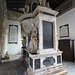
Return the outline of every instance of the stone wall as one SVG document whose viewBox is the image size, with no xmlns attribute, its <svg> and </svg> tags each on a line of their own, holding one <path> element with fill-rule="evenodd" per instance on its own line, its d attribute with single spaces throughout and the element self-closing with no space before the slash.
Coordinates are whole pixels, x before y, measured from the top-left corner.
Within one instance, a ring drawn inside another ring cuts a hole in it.
<svg viewBox="0 0 75 75">
<path fill-rule="evenodd" d="M 7 20 L 15 21 L 19 21 L 19 17 L 23 14 L 21 13 L 16 12 L 8 10 L 7 9 L 7 13 L 5 17 L 4 15 L 4 20 L 2 24 L 2 55 L 6 54 L 5 53 L 6 48 L 6 44 L 5 41 L 6 43 L 6 39 L 7 31 L 6 33 L 7 29 Z"/>
<path fill-rule="evenodd" d="M 4 15 L 3 12 L 1 5 L 1 0 L 0 3 L 0 61 L 1 59 L 2 47 L 2 24 Z"/>
<path fill-rule="evenodd" d="M 5 38 L 6 28 L 7 16 L 7 11 L 6 0 L 0 0 L 0 5 L 1 9 L 0 10 L 3 12 L 0 12 L 2 17 L 1 18 L 2 22 L 1 20 L 1 52 L 0 52 L 2 56 L 3 51 L 5 47 Z"/>
<path fill-rule="evenodd" d="M 19 21 L 19 17 L 23 15 L 23 14 L 18 12 L 7 10 L 7 18 L 8 20 Z"/>
<path fill-rule="evenodd" d="M 0 58 L 1 60 L 1 55 L 4 54 L 5 48 L 6 43 L 5 45 L 6 38 L 5 40 L 6 37 L 6 33 L 7 25 L 7 20 L 19 21 L 19 17 L 23 14 L 21 13 L 20 13 L 12 11 L 7 10 L 6 0 L 0 0 Z"/>
<path fill-rule="evenodd" d="M 4 20 L 2 24 L 2 55 L 5 49 L 5 39 L 6 35 L 7 23 L 7 18 L 8 17 L 4 16 Z"/>
</svg>

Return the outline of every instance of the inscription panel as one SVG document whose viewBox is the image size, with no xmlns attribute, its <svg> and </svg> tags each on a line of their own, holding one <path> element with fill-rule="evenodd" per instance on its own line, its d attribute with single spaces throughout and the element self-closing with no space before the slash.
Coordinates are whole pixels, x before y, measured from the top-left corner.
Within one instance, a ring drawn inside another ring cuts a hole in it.
<svg viewBox="0 0 75 75">
<path fill-rule="evenodd" d="M 43 48 L 45 49 L 49 48 L 53 48 L 53 23 L 51 22 L 43 21 Z"/>
</svg>

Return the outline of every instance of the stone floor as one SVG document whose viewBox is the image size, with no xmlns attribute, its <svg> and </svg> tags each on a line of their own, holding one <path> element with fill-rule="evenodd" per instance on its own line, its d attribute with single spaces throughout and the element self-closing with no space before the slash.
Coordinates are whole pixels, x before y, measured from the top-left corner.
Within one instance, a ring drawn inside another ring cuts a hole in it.
<svg viewBox="0 0 75 75">
<path fill-rule="evenodd" d="M 1 64 L 0 65 L 0 75 L 27 75 L 26 72 L 26 65 L 24 65 L 24 62 L 20 61 L 20 59 L 17 60 L 5 62 Z"/>
<path fill-rule="evenodd" d="M 27 65 L 26 62 L 23 62 L 22 59 L 20 59 L 20 56 L 19 57 L 18 56 L 14 56 L 14 57 L 13 56 L 11 56 L 12 60 L 9 59 L 8 61 L 3 61 L 3 63 L 2 64 L 0 64 L 0 75 L 27 75 L 27 73 L 26 73 L 26 67 L 27 67 Z M 67 70 L 68 73 L 68 75 L 75 75 L 75 62 L 63 62 L 63 66 L 64 66 L 64 68 Z M 16 58 L 15 57 L 16 57 Z"/>
<path fill-rule="evenodd" d="M 69 75 L 75 75 L 75 62 L 63 62 L 63 65 L 66 70 L 67 70 L 68 74 Z"/>
<path fill-rule="evenodd" d="M 10 55 L 10 58 L 7 60 L 2 60 L 2 63 L 0 65 L 0 75 L 27 75 L 26 70 L 27 65 L 25 61 L 23 61 L 23 58 L 22 60 L 21 55 Z"/>
<path fill-rule="evenodd" d="M 4 62 L 13 61 L 18 59 L 21 58 L 21 54 L 16 54 L 18 55 L 10 55 L 9 58 L 10 59 L 4 60 L 1 61 Z"/>
</svg>

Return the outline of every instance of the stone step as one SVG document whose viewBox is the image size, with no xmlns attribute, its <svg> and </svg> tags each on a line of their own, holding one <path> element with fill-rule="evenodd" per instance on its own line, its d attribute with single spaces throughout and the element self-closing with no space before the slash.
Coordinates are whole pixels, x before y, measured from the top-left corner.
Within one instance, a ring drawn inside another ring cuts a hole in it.
<svg viewBox="0 0 75 75">
<path fill-rule="evenodd" d="M 60 72 L 58 71 L 59 72 L 52 75 L 67 75 L 67 71 L 66 70 L 61 70 Z"/>
<path fill-rule="evenodd" d="M 53 71 L 53 74 L 60 73 L 58 72 L 64 71 L 64 70 L 63 66 L 61 69 L 56 69 L 58 70 Z"/>
</svg>

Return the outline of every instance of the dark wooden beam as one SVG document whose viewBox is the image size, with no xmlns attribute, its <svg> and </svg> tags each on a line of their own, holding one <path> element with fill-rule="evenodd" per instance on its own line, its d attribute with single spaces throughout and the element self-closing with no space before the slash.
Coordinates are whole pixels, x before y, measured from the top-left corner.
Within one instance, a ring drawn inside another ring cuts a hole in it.
<svg viewBox="0 0 75 75">
<path fill-rule="evenodd" d="M 8 3 L 14 3 L 19 1 L 10 1 L 12 0 L 9 1 L 7 0 Z"/>
<path fill-rule="evenodd" d="M 25 0 L 21 2 L 21 0 L 18 0 L 17 10 L 19 10 L 19 8 L 24 8 L 25 4 Z"/>
<path fill-rule="evenodd" d="M 10 3 L 7 3 L 7 7 L 10 8 L 24 8 L 25 4 L 23 3 L 19 3 L 19 6 L 18 3 L 12 3 L 14 4 Z"/>
<path fill-rule="evenodd" d="M 54 5 L 56 4 L 52 1 L 54 0 L 50 0 L 50 2 L 53 6 Z"/>
<path fill-rule="evenodd" d="M 6 0 L 7 6 L 7 8 L 12 10 L 13 11 L 17 11 L 18 12 L 19 11 L 20 13 L 19 8 L 24 8 L 26 0 Z M 50 3 L 50 7 L 53 9 L 57 8 L 60 4 L 61 4 L 66 0 L 46 0 Z M 13 10 L 13 8 L 14 8 L 14 9 Z M 15 9 L 17 10 L 14 10 Z M 21 10 L 21 12 L 22 12 L 22 11 Z"/>
<path fill-rule="evenodd" d="M 17 0 L 6 0 L 9 1 L 19 1 Z"/>
<path fill-rule="evenodd" d="M 65 1 L 67 0 L 60 0 L 59 3 L 60 4 L 61 4 Z"/>
<path fill-rule="evenodd" d="M 49 5 L 53 10 L 54 5 L 50 2 L 49 1 Z"/>
<path fill-rule="evenodd" d="M 60 3 L 56 0 L 52 0 L 54 1 L 54 3 L 58 4 Z"/>
<path fill-rule="evenodd" d="M 17 10 L 17 5 L 7 5 L 7 8 L 16 8 Z M 19 8 L 24 8 L 24 4 L 20 5 L 19 4 Z"/>
<path fill-rule="evenodd" d="M 19 10 L 19 6 L 20 0 L 18 0 L 17 6 L 17 10 Z"/>
<path fill-rule="evenodd" d="M 16 3 L 10 3 L 12 2 L 9 3 L 8 1 L 7 5 L 12 5 L 13 6 L 18 4 Z"/>
<path fill-rule="evenodd" d="M 17 4 L 9 4 L 8 3 L 7 8 L 17 8 Z"/>
<path fill-rule="evenodd" d="M 25 13 L 22 11 L 13 9 L 8 9 L 8 10 L 17 12 L 21 13 Z"/>
</svg>

